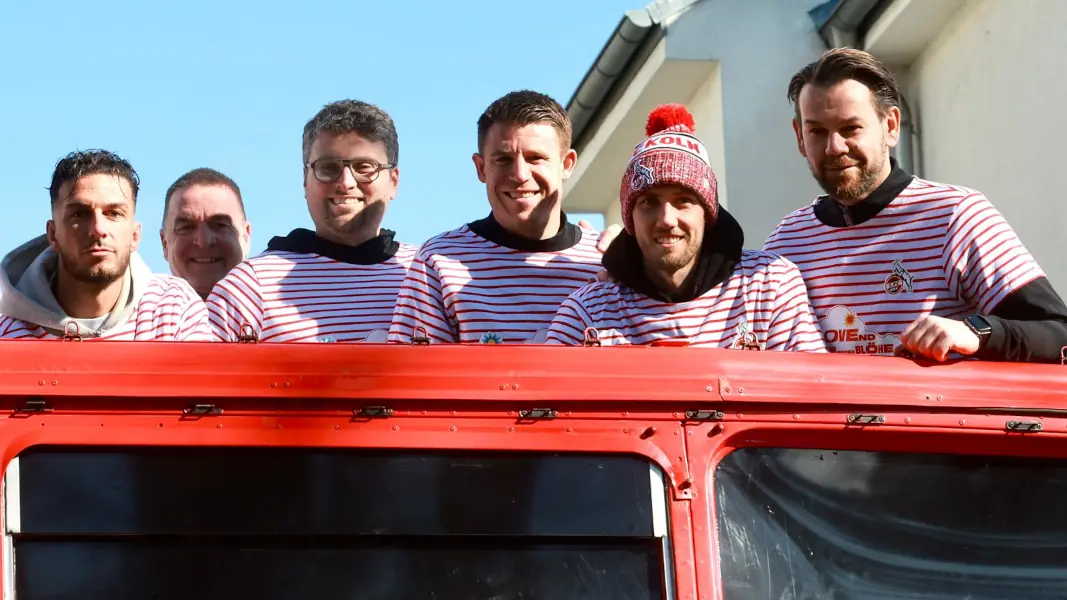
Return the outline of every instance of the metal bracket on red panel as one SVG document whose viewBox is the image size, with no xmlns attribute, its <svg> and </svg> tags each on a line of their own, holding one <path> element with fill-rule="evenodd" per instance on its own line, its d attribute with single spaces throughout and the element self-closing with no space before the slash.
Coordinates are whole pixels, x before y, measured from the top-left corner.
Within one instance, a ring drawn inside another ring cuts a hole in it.
<svg viewBox="0 0 1067 600">
<path fill-rule="evenodd" d="M 240 329 L 240 332 L 237 339 L 238 343 L 258 343 L 258 336 L 250 323 L 243 323 Z"/>
<path fill-rule="evenodd" d="M 518 415 L 520 421 L 525 420 L 531 421 L 542 420 L 549 420 L 554 419 L 558 416 L 558 412 L 554 409 L 550 408 L 534 408 L 527 410 L 519 410 Z"/>
<path fill-rule="evenodd" d="M 599 334 L 598 330 L 592 327 L 589 327 L 585 329 L 583 336 L 583 346 L 589 347 L 594 346 L 598 347 L 601 346 L 601 342 L 599 338 Z"/>
<path fill-rule="evenodd" d="M 63 337 L 63 341 L 82 341 L 82 337 L 79 324 L 77 322 L 71 321 L 66 324 L 65 328 L 65 332 Z"/>
<path fill-rule="evenodd" d="M 428 334 L 425 328 L 421 326 L 418 326 L 414 328 L 410 341 L 411 345 L 429 345 L 430 341 Z"/>
<path fill-rule="evenodd" d="M 1022 421 L 1012 420 L 1006 422 L 1005 429 L 1010 432 L 1034 433 L 1039 432 L 1043 429 L 1042 423 L 1035 421 Z"/>
<path fill-rule="evenodd" d="M 21 407 L 17 407 L 12 411 L 16 414 L 46 413 L 52 411 L 52 409 L 44 399 L 36 398 L 27 400 L 25 404 Z"/>
</svg>

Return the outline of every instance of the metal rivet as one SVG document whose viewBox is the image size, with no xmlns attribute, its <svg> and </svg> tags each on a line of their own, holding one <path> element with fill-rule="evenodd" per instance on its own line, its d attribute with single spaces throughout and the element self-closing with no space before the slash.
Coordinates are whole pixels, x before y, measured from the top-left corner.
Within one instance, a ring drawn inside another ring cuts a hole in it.
<svg viewBox="0 0 1067 600">
<path fill-rule="evenodd" d="M 513 384 L 512 388 L 513 390 L 517 390 L 519 387 L 519 385 L 517 384 Z"/>
<path fill-rule="evenodd" d="M 505 390 L 507 388 L 506 384 L 501 384 L 499 387 L 500 390 Z"/>
<path fill-rule="evenodd" d="M 46 385 L 46 382 L 42 380 L 40 382 L 39 380 L 39 385 L 42 386 Z"/>
<path fill-rule="evenodd" d="M 905 420 L 906 423 L 911 423 L 912 419 L 910 417 L 906 417 Z"/>
<path fill-rule="evenodd" d="M 338 425 L 334 425 L 334 430 L 339 430 L 340 428 L 340 426 Z"/>
<path fill-rule="evenodd" d="M 572 428 L 568 427 L 567 429 L 566 427 L 566 432 L 570 433 L 574 430 Z"/>
<path fill-rule="evenodd" d="M 628 434 L 629 433 L 629 429 L 627 428 L 625 428 L 622 430 L 624 434 Z"/>
<path fill-rule="evenodd" d="M 509 432 L 513 432 L 514 431 L 514 427 L 510 427 L 509 425 L 508 430 Z"/>
<path fill-rule="evenodd" d="M 271 388 L 276 388 L 277 386 L 276 382 L 272 382 L 270 385 Z"/>
<path fill-rule="evenodd" d="M 51 382 L 52 386 L 56 386 L 58 385 L 58 381 L 54 380 Z"/>
<path fill-rule="evenodd" d="M 738 389 L 738 393 L 742 393 L 744 392 L 743 388 L 739 387 Z"/>
<path fill-rule="evenodd" d="M 219 424 L 217 424 L 217 428 L 221 428 L 224 426 L 221 423 Z"/>
<path fill-rule="evenodd" d="M 284 382 L 283 385 L 283 387 L 288 388 L 290 386 L 289 382 Z"/>
<path fill-rule="evenodd" d="M 797 414 L 795 414 L 791 417 L 795 420 L 797 420 L 799 419 L 799 415 Z"/>
<path fill-rule="evenodd" d="M 966 421 L 962 419 L 959 422 L 960 425 L 965 425 L 966 423 Z"/>
<path fill-rule="evenodd" d="M 392 429 L 395 431 L 397 431 L 399 430 L 399 426 L 394 425 Z"/>
<path fill-rule="evenodd" d="M 725 393 L 731 393 L 732 391 L 733 390 L 729 387 L 725 388 Z"/>
<path fill-rule="evenodd" d="M 713 387 L 711 386 L 707 386 L 706 388 L 706 392 L 711 392 L 713 391 Z"/>
<path fill-rule="evenodd" d="M 450 431 L 455 432 L 457 429 L 457 427 L 453 425 L 453 426 L 450 427 Z"/>
<path fill-rule="evenodd" d="M 159 423 L 158 426 L 159 427 L 161 428 L 165 426 L 164 425 L 163 423 Z"/>
</svg>

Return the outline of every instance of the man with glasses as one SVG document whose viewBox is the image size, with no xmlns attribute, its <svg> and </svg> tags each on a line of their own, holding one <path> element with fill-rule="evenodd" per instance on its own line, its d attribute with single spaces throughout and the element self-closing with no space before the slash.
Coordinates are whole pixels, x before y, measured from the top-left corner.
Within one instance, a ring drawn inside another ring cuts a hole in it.
<svg viewBox="0 0 1067 600">
<path fill-rule="evenodd" d="M 219 339 L 231 342 L 251 336 L 262 342 L 385 342 L 400 286 L 417 248 L 394 241 L 394 232 L 380 228 L 387 207 L 396 195 L 399 180 L 397 135 L 393 121 L 382 109 L 362 101 L 344 100 L 327 105 L 305 125 L 303 136 L 304 181 L 305 199 L 316 230 L 294 229 L 288 236 L 271 238 L 265 253 L 241 263 L 216 285 L 208 300 L 212 327 Z"/>
</svg>

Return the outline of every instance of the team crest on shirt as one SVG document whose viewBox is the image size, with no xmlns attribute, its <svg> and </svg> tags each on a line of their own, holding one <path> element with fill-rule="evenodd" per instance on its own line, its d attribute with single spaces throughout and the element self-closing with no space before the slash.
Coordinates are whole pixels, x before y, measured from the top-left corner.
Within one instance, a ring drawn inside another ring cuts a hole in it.
<svg viewBox="0 0 1067 600">
<path fill-rule="evenodd" d="M 631 181 L 631 189 L 636 190 L 651 186 L 655 184 L 655 175 L 653 169 L 644 165 L 639 161 L 635 163 L 635 169 Z"/>
<path fill-rule="evenodd" d="M 480 343 L 485 344 L 502 344 L 503 340 L 501 336 L 494 332 L 485 332 L 480 338 Z"/>
<path fill-rule="evenodd" d="M 762 350 L 755 332 L 750 331 L 748 320 L 743 320 L 737 324 L 735 331 L 736 337 L 730 348 L 740 350 L 753 350 L 757 351 Z"/>
<path fill-rule="evenodd" d="M 884 285 L 885 292 L 891 295 L 896 295 L 907 292 L 911 294 L 914 290 L 914 276 L 901 264 L 901 260 L 898 259 L 893 261 L 892 272 L 885 280 Z"/>
</svg>

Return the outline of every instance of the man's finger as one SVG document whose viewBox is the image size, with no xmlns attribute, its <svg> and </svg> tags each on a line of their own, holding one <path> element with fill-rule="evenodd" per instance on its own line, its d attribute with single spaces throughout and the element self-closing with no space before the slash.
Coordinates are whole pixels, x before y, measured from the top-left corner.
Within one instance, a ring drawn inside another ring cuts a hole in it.
<svg viewBox="0 0 1067 600">
<path fill-rule="evenodd" d="M 619 225 L 610 225 L 601 234 L 598 240 L 597 248 L 601 253 L 606 252 L 607 248 L 611 245 L 612 241 L 618 236 L 622 229 Z"/>
</svg>

